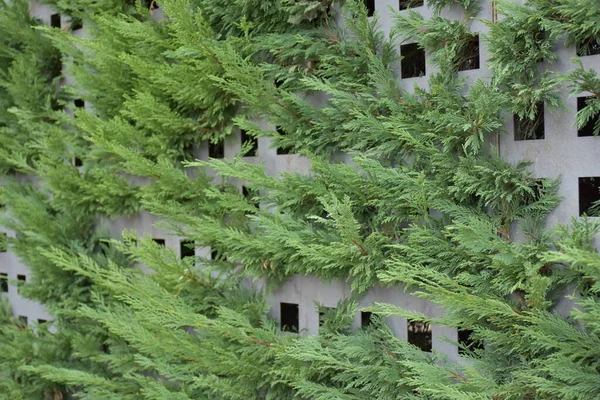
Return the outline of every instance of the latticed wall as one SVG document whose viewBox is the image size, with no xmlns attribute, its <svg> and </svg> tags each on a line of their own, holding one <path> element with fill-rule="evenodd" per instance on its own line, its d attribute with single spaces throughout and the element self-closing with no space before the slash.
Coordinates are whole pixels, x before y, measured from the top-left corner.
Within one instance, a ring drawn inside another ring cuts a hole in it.
<svg viewBox="0 0 600 400">
<path fill-rule="evenodd" d="M 519 137 L 518 120 L 506 113 L 504 129 L 510 134 L 497 137 L 494 143 L 507 161 L 530 160 L 536 178 L 562 178 L 559 194 L 565 199 L 551 215 L 550 224 L 566 223 L 573 217 L 577 217 L 592 200 L 597 200 L 599 183 L 591 178 L 600 176 L 600 164 L 596 162 L 600 149 L 600 138 L 587 135 L 575 127 L 575 115 L 586 93 L 572 97 L 566 89 L 560 95 L 567 109 L 542 112 L 543 118 L 534 137 Z M 319 312 L 314 302 L 334 308 L 338 301 L 351 295 L 347 282 L 323 282 L 313 276 L 296 276 L 289 279 L 271 295 L 272 317 L 281 320 L 283 330 L 299 331 L 307 335 L 317 334 L 319 327 Z M 397 67 L 401 87 L 410 91 L 416 85 L 426 86 L 429 73 L 436 70 L 428 54 L 422 53 L 407 41 L 398 45 L 405 58 Z M 244 158 L 250 163 L 265 163 L 267 174 L 275 175 L 285 172 L 308 172 L 310 166 L 307 160 L 296 154 L 279 154 L 275 148 L 271 148 L 269 138 L 260 137 L 257 143 L 256 155 Z M 107 221 L 113 234 L 118 237 L 124 229 L 133 229 L 141 234 L 145 233 L 181 253 L 187 250 L 182 244 L 183 239 L 155 226 L 156 218 L 143 211 L 135 216 Z M 390 303 L 431 316 L 441 315 L 444 311 L 423 300 L 412 296 L 399 288 L 374 288 L 360 299 L 361 306 L 367 306 L 375 302 Z M 491 76 L 486 63 L 489 53 L 484 40 L 473 43 L 471 58 L 459 74 L 471 83 L 478 78 L 486 79 Z M 7 285 L 8 295 L 15 315 L 26 317 L 31 321 L 51 318 L 40 306 L 19 296 L 17 286 Z M 222 150 L 208 144 L 194 150 L 195 157 L 205 161 L 211 156 L 230 158 L 236 155 L 242 146 L 242 134 L 239 130 L 226 139 Z M 458 358 L 458 348 L 445 340 L 455 341 L 459 339 L 456 329 L 435 325 L 431 328 L 432 348 L 446 352 L 451 358 Z M 429 328 L 418 326 L 398 317 L 389 317 L 390 325 L 399 337 L 419 343 L 427 339 Z M 379 14 L 380 27 L 388 33 L 393 23 L 390 8 L 396 10 L 402 8 L 402 0 L 378 0 L 367 4 Z M 28 271 L 9 250 L 0 254 L 0 272 L 7 275 L 9 279 L 26 279 Z M 570 58 L 576 55 L 575 46 L 562 46 L 559 42 L 554 50 L 559 57 L 546 67 L 557 72 L 568 72 L 575 67 Z M 64 26 L 70 22 L 53 11 L 49 6 L 32 4 L 31 12 L 48 24 Z M 477 18 L 495 20 L 494 9 L 491 2 L 483 1 Z M 591 54 L 580 58 L 585 68 L 600 69 L 600 54 Z M 464 15 L 460 7 L 452 7 L 441 14 L 446 18 L 463 19 Z M 487 33 L 488 26 L 476 18 L 472 24 L 472 32 Z M 429 19 L 434 13 L 426 4 L 412 8 Z M 358 313 L 353 323 L 356 328 L 368 322 L 368 314 Z M 212 253 L 210 248 L 195 249 L 195 255 L 208 256 Z M 87 31 L 84 26 L 73 33 L 84 38 Z M 78 104 L 92 110 L 94 105 Z M 276 129 L 262 124 L 265 129 Z M 160 17 L 160 8 L 155 15 Z M 401 10 L 405 14 L 411 10 Z M 240 181 L 240 192 L 243 185 Z"/>
</svg>

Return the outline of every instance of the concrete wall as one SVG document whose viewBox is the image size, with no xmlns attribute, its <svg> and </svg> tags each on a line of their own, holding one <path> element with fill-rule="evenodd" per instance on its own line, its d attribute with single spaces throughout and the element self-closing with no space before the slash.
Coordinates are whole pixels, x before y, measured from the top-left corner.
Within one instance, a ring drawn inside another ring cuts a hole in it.
<svg viewBox="0 0 600 400">
<path fill-rule="evenodd" d="M 536 177 L 562 177 L 560 193 L 565 199 L 551 217 L 551 225 L 558 222 L 567 223 L 572 216 L 578 216 L 578 176 L 600 176 L 600 164 L 594 162 L 600 151 L 600 137 L 578 138 L 575 126 L 576 99 L 570 97 L 564 92 L 562 96 L 567 109 L 558 111 L 546 110 L 545 140 L 514 141 L 512 116 L 507 115 L 505 126 L 507 133 L 499 138 L 500 152 L 509 161 L 528 160 L 533 161 L 532 170 Z M 348 297 L 350 293 L 347 283 L 341 282 L 324 283 L 312 276 L 293 276 L 269 296 L 273 306 L 271 317 L 279 318 L 279 302 L 289 302 L 299 304 L 299 328 L 302 334 L 317 334 L 319 325 L 319 318 L 315 302 L 331 307 L 335 306 L 340 299 Z M 250 162 L 264 162 L 268 173 L 274 175 L 284 172 L 306 173 L 310 166 L 309 161 L 296 155 L 277 155 L 275 149 L 269 148 L 270 138 L 259 138 L 258 156 L 245 158 Z M 429 303 L 405 293 L 401 287 L 393 289 L 375 288 L 360 300 L 361 308 L 376 302 L 387 302 L 432 316 L 440 315 L 443 311 L 434 307 Z M 135 229 L 141 234 L 147 233 L 153 237 L 165 239 L 167 245 L 179 251 L 180 238 L 153 226 L 157 219 L 144 212 L 132 218 L 121 218 L 111 223 L 110 231 L 117 236 L 125 229 Z M 434 325 L 433 330 L 433 348 L 445 352 L 452 360 L 458 357 L 457 347 L 445 341 L 458 339 L 456 329 Z M 16 292 L 16 287 L 10 286 L 8 296 L 12 303 L 15 314 L 33 318 L 49 318 L 39 305 L 21 298 Z M 376 0 L 376 6 L 380 27 L 388 34 L 394 22 L 393 14 L 387 7 L 398 11 L 398 0 Z M 21 273 L 27 274 L 27 270 L 12 253 L 0 253 L 0 272 L 7 272 L 12 279 Z M 485 62 L 489 55 L 485 41 L 480 41 L 481 69 L 460 72 L 470 83 L 479 78 L 488 79 L 491 74 Z M 565 72 L 574 67 L 570 59 L 574 54 L 574 50 L 557 45 L 558 58 L 550 67 L 557 72 Z M 427 76 L 400 80 L 400 87 L 411 92 L 415 85 L 426 87 L 428 75 L 436 70 L 427 56 Z M 226 140 L 225 157 L 232 157 L 241 149 L 240 133 L 236 134 Z M 407 339 L 407 321 L 401 318 L 390 318 L 389 323 L 399 337 Z M 52 12 L 48 7 L 33 4 L 31 8 L 32 13 L 48 23 Z M 492 19 L 492 7 L 489 1 L 481 0 L 482 9 L 478 17 L 486 19 Z M 600 69 L 600 55 L 581 58 L 586 67 Z M 463 17 L 461 10 L 455 7 L 443 12 L 444 17 L 459 19 Z M 196 157 L 204 160 L 208 159 L 208 145 L 195 150 Z M 474 32 L 486 32 L 485 25 L 475 20 L 471 26 Z M 425 6 L 415 10 L 430 18 L 432 11 Z M 209 255 L 210 249 L 196 249 L 196 255 Z M 360 314 L 355 318 L 354 327 L 360 326 Z M 85 28 L 76 34 L 85 35 Z M 264 124 L 263 129 L 275 129 Z"/>
</svg>

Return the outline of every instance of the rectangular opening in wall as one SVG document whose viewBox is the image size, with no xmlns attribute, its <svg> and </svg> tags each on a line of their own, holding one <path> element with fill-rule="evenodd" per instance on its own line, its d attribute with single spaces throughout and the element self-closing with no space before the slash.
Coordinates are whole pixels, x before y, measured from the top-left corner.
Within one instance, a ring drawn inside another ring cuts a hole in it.
<svg viewBox="0 0 600 400">
<path fill-rule="evenodd" d="M 61 28 L 61 17 L 59 13 L 55 13 L 51 15 L 50 20 L 50 26 L 56 28 Z"/>
<path fill-rule="evenodd" d="M 594 136 L 594 129 L 597 124 L 599 124 L 600 114 L 598 113 L 588 119 L 585 125 L 578 129 L 578 137 L 585 137 Z M 579 114 L 586 106 L 586 101 L 589 99 L 594 99 L 594 96 L 590 96 L 586 97 L 577 97 L 577 110 Z"/>
<path fill-rule="evenodd" d="M 165 240 L 166 239 L 155 238 L 151 239 L 157 244 L 161 246 L 165 246 L 166 245 Z"/>
<path fill-rule="evenodd" d="M 431 352 L 432 348 L 432 332 L 431 325 L 428 323 L 416 321 L 410 321 L 409 319 L 407 327 L 408 335 L 407 334 L 408 342 L 418 347 L 422 350 L 426 352 Z"/>
<path fill-rule="evenodd" d="M 367 8 L 368 16 L 371 17 L 374 15 L 375 9 L 375 0 L 363 0 L 364 2 L 365 7 Z"/>
<path fill-rule="evenodd" d="M 372 312 L 365 311 L 361 311 L 361 327 L 364 328 L 365 328 L 371 325 L 372 323 Z"/>
<path fill-rule="evenodd" d="M 8 248 L 8 236 L 6 232 L 0 232 L 0 253 L 7 252 Z"/>
<path fill-rule="evenodd" d="M 335 307 L 319 307 L 319 327 L 323 326 L 324 323 L 327 318 L 332 317 L 336 309 Z"/>
<path fill-rule="evenodd" d="M 78 108 L 84 108 L 85 106 L 85 101 L 81 99 L 75 99 L 74 102 L 75 107 Z"/>
<path fill-rule="evenodd" d="M 19 321 L 22 326 L 27 326 L 28 324 L 28 317 L 24 316 L 18 316 Z"/>
<path fill-rule="evenodd" d="M 180 243 L 180 256 L 181 258 L 188 257 L 195 257 L 195 242 L 192 240 L 181 240 Z"/>
<path fill-rule="evenodd" d="M 295 149 L 291 146 L 282 146 L 278 145 L 277 150 L 277 155 L 284 155 L 293 154 Z M 284 136 L 286 135 L 286 132 L 280 127 L 276 127 L 276 130 L 279 135 Z"/>
<path fill-rule="evenodd" d="M 219 253 L 217 249 L 213 248 L 211 250 L 211 260 L 218 260 L 219 256 Z"/>
<path fill-rule="evenodd" d="M 402 57 L 401 62 L 401 78 L 403 79 L 424 76 L 426 73 L 426 69 L 425 50 L 419 47 L 420 46 L 416 43 L 400 45 L 400 52 Z"/>
<path fill-rule="evenodd" d="M 422 0 L 399 0 L 399 9 L 402 10 L 407 10 L 405 9 L 420 7 L 424 5 L 424 1 Z"/>
<path fill-rule="evenodd" d="M 479 35 L 475 35 L 466 42 L 464 50 L 458 66 L 459 71 L 471 70 L 480 68 L 480 52 Z"/>
<path fill-rule="evenodd" d="M 242 193 L 245 199 L 252 205 L 257 209 L 259 209 L 260 208 L 259 203 L 255 198 L 254 200 L 254 194 L 255 194 L 253 190 L 246 186 L 242 186 Z"/>
<path fill-rule="evenodd" d="M 46 324 L 47 322 L 47 320 L 43 319 L 38 319 L 37 322 L 38 320 L 38 324 Z"/>
<path fill-rule="evenodd" d="M 584 56 L 596 55 L 600 54 L 600 44 L 596 38 L 591 38 L 577 45 L 577 55 L 581 57 Z"/>
<path fill-rule="evenodd" d="M 538 178 L 534 178 L 529 186 L 532 189 L 533 193 L 526 193 L 524 196 L 523 203 L 528 206 L 540 200 L 544 191 L 544 179 Z"/>
<path fill-rule="evenodd" d="M 600 177 L 579 177 L 579 215 L 598 216 L 598 213 L 594 210 L 593 205 L 598 201 L 600 201 Z"/>
<path fill-rule="evenodd" d="M 458 341 L 459 345 L 458 351 L 459 355 L 466 354 L 473 351 L 483 349 L 483 346 L 481 342 L 471 338 L 473 331 L 469 330 L 458 329 Z"/>
<path fill-rule="evenodd" d="M 19 280 L 18 284 L 21 284 L 26 282 L 26 276 L 21 274 L 18 274 L 17 277 L 18 282 Z"/>
<path fill-rule="evenodd" d="M 281 331 L 285 332 L 289 332 L 298 333 L 299 329 L 299 304 L 280 302 L 280 323 Z"/>
<path fill-rule="evenodd" d="M 536 115 L 534 119 L 524 118 L 514 115 L 514 140 L 518 141 L 525 140 L 540 140 L 545 138 L 544 117 L 544 102 L 536 104 Z"/>
<path fill-rule="evenodd" d="M 209 142 L 208 150 L 209 156 L 209 158 L 221 159 L 224 158 L 224 143 L 222 140 L 216 143 Z"/>
<path fill-rule="evenodd" d="M 251 149 L 244 155 L 250 157 L 257 156 L 258 150 L 258 140 L 256 137 L 249 135 L 247 131 L 243 130 L 240 130 L 241 136 L 242 147 L 248 147 Z"/>
<path fill-rule="evenodd" d="M 160 8 L 158 4 L 155 0 L 143 0 L 142 3 L 146 8 L 152 10 Z"/>
<path fill-rule="evenodd" d="M 83 165 L 83 164 L 82 160 L 78 157 L 73 157 L 73 165 L 76 167 L 82 167 Z"/>
<path fill-rule="evenodd" d="M 0 287 L 2 292 L 7 293 L 8 291 L 8 274 L 6 273 L 0 273 Z"/>
<path fill-rule="evenodd" d="M 71 31 L 75 31 L 79 30 L 83 28 L 83 21 L 79 18 L 73 17 L 71 21 Z"/>
</svg>

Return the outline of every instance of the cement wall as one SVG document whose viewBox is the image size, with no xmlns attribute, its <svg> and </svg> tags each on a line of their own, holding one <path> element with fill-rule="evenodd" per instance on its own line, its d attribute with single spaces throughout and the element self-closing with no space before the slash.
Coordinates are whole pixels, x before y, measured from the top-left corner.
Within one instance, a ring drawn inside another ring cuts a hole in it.
<svg viewBox="0 0 600 400">
<path fill-rule="evenodd" d="M 571 217 L 578 215 L 578 176 L 600 176 L 600 164 L 595 162 L 600 152 L 600 137 L 578 138 L 575 126 L 576 98 L 569 98 L 565 91 L 562 96 L 567 110 L 546 112 L 545 127 L 545 140 L 514 141 L 512 116 L 506 115 L 505 129 L 507 133 L 499 138 L 500 154 L 509 161 L 529 160 L 533 162 L 532 169 L 536 177 L 562 177 L 560 193 L 565 199 L 551 217 L 550 223 L 567 223 Z M 348 297 L 350 293 L 347 283 L 342 282 L 324 283 L 312 276 L 293 276 L 269 296 L 273 306 L 271 316 L 279 319 L 279 302 L 295 303 L 299 305 L 299 328 L 302 334 L 317 334 L 319 325 L 319 316 L 314 302 L 333 308 L 340 299 Z M 310 166 L 309 161 L 296 155 L 277 155 L 275 149 L 269 148 L 270 138 L 259 138 L 258 157 L 247 157 L 248 162 L 264 162 L 268 173 L 274 175 L 286 172 L 306 173 Z M 360 306 L 364 307 L 376 302 L 386 302 L 424 313 L 429 316 L 440 315 L 443 311 L 434 307 L 429 303 L 404 292 L 402 288 L 389 289 L 375 288 L 361 299 Z M 179 251 L 180 238 L 153 226 L 157 219 L 144 212 L 132 218 L 121 218 L 111 223 L 110 231 L 117 236 L 125 229 L 135 229 L 141 234 L 147 233 L 153 237 L 165 239 L 166 245 Z M 28 316 L 30 320 L 49 317 L 40 305 L 23 299 L 17 294 L 15 286 L 10 286 L 8 295 L 16 315 Z M 439 326 L 432 327 L 434 349 L 444 352 L 452 359 L 458 358 L 457 348 L 445 340 L 457 340 L 456 329 Z M 388 8 L 398 10 L 398 0 L 376 0 L 376 7 L 380 26 L 387 34 L 394 23 L 393 16 Z M 11 252 L 0 253 L 0 272 L 8 273 L 12 279 L 18 274 L 27 274 L 27 270 Z M 470 83 L 479 78 L 488 79 L 491 74 L 484 62 L 489 56 L 485 41 L 480 41 L 481 69 L 460 72 Z M 558 59 L 550 66 L 555 71 L 566 72 L 574 67 L 570 59 L 575 53 L 575 49 L 557 46 Z M 400 80 L 400 87 L 411 92 L 415 85 L 426 87 L 428 75 L 436 70 L 427 56 L 427 76 Z M 226 139 L 225 157 L 233 157 L 241 148 L 240 133 Z M 407 321 L 401 318 L 390 318 L 389 322 L 392 328 L 400 338 L 407 339 Z M 31 8 L 32 13 L 48 24 L 52 11 L 48 7 L 33 4 Z M 482 9 L 478 17 L 486 19 L 492 19 L 492 9 L 490 1 L 481 0 Z M 600 69 L 600 56 L 582 57 L 583 64 L 589 68 Z M 442 13 L 447 18 L 463 18 L 461 10 L 457 6 Z M 208 160 L 208 145 L 195 150 L 196 158 Z M 475 20 L 471 29 L 476 32 L 486 32 L 485 25 Z M 417 8 L 426 18 L 433 14 L 427 6 Z M 196 254 L 206 256 L 211 252 L 206 249 L 196 249 Z M 354 321 L 355 328 L 360 325 L 360 313 Z M 264 129 L 275 128 L 263 124 Z"/>
</svg>

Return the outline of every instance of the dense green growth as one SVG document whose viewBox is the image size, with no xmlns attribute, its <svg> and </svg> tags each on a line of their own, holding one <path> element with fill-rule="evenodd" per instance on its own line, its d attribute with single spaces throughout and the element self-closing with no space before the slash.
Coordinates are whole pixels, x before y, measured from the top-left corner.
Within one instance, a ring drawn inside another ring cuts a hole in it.
<svg viewBox="0 0 600 400">
<path fill-rule="evenodd" d="M 594 0 L 531 0 L 524 6 L 498 0 L 497 9 L 504 17 L 479 38 L 489 45 L 491 78 L 467 85 L 458 75 L 473 37 L 470 18 L 453 22 L 439 13 L 449 6 L 464 7 L 467 16 L 478 15 L 474 1 L 430 0 L 436 16 L 427 20 L 413 10 L 396 16 L 393 32 L 386 36 L 360 3 L 323 0 L 163 0 L 160 4 L 71 0 L 49 2 L 61 13 L 82 20 L 89 35 L 80 39 L 67 29 L 42 28 L 28 14 L 27 4 L 20 0 L 0 4 L 0 164 L 4 178 L 0 200 L 6 207 L 3 224 L 17 233 L 10 246 L 32 273 L 21 294 L 45 304 L 54 317 L 51 334 L 44 325 L 25 327 L 5 307 L 0 318 L 0 393 L 8 399 L 348 399 L 592 399 L 600 397 L 600 256 L 592 244 L 600 224 L 586 218 L 566 226 L 546 227 L 546 216 L 558 205 L 557 180 L 534 180 L 525 163 L 513 165 L 501 159 L 490 142 L 502 131 L 503 112 L 535 122 L 538 102 L 559 108 L 559 90 L 594 93 L 577 120 L 581 127 L 600 109 L 600 80 L 593 70 L 577 69 L 563 76 L 551 69 L 558 41 L 574 46 L 600 39 L 600 5 Z M 268 290 L 295 274 L 348 281 L 354 294 L 327 313 L 318 337 L 281 334 L 278 321 L 269 318 Z M 241 156 L 225 160 L 197 161 L 199 147 L 229 139 L 238 128 L 311 159 L 311 174 L 267 175 L 264 165 L 247 164 Z M 464 355 L 470 362 L 458 364 L 437 353 L 428 354 L 395 337 L 384 318 L 392 315 L 469 330 L 485 347 Z M 183 258 L 132 231 L 111 239 L 105 226 L 111 218 L 148 212 L 161 218 L 161 226 L 217 252 L 217 259 Z M 361 296 L 377 285 L 401 289 L 406 284 L 447 311 L 438 319 L 382 303 L 372 306 L 374 325 L 362 330 L 350 329 Z M 415 37 L 440 70 L 427 75 L 428 87 L 401 90 L 398 74 L 398 42 Z M 572 293 L 578 306 L 568 317 L 556 313 L 559 300 Z M 59 59 L 75 83 L 59 86 Z M 267 281 L 267 293 L 251 290 L 251 279 Z M 71 113 L 73 99 L 82 99 L 87 107 Z M 250 189 L 250 199 L 239 193 L 242 182 Z M 141 273 L 140 263 L 152 273 Z"/>
</svg>

